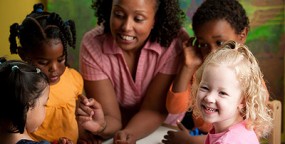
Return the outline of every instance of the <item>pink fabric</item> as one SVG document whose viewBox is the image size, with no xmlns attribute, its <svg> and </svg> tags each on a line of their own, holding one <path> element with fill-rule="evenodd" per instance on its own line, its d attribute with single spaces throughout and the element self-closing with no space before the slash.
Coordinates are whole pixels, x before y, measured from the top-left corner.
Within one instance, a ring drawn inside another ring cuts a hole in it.
<svg viewBox="0 0 285 144">
<path fill-rule="evenodd" d="M 257 136 L 253 130 L 250 130 L 246 129 L 245 125 L 245 121 L 243 121 L 230 127 L 227 131 L 220 133 L 215 133 L 214 127 L 210 132 L 209 132 L 206 139 L 205 144 L 259 144 L 259 141 Z"/>
<path fill-rule="evenodd" d="M 178 66 L 179 58 L 182 51 L 181 39 L 175 39 L 171 44 L 169 48 L 165 48 L 161 47 L 158 43 L 153 43 L 148 41 L 142 49 L 141 52 L 138 63 L 135 81 L 133 80 L 123 56 L 122 50 L 114 44 L 114 39 L 109 35 L 103 34 L 103 30 L 100 26 L 90 31 L 85 34 L 81 45 L 80 58 L 80 68 L 82 76 L 86 80 L 98 80 L 109 79 L 112 83 L 114 87 L 116 93 L 117 99 L 121 107 L 125 108 L 136 107 L 138 110 L 138 106 L 142 101 L 142 99 L 145 95 L 147 88 L 151 81 L 158 73 L 171 74 L 176 74 Z M 187 34 L 185 30 L 182 30 L 179 36 L 185 39 Z"/>
<path fill-rule="evenodd" d="M 165 124 L 174 125 L 172 126 L 177 126 L 177 121 L 180 121 L 181 122 L 185 115 L 185 112 L 181 112 L 183 113 L 175 114 L 170 114 L 169 112 L 168 116 L 164 122 Z"/>
</svg>

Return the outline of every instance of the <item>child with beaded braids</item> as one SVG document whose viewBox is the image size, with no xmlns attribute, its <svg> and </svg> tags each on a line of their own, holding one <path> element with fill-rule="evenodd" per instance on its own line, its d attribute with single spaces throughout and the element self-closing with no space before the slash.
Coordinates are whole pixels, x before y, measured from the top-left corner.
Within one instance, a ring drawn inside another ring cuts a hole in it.
<svg viewBox="0 0 285 144">
<path fill-rule="evenodd" d="M 49 99 L 46 105 L 46 117 L 44 121 L 37 131 L 30 134 L 35 140 L 41 140 L 45 139 L 49 141 L 57 140 L 60 137 L 66 137 L 70 139 L 76 144 L 78 137 L 78 128 L 75 116 L 76 101 L 80 93 L 81 95 L 83 88 L 83 81 L 81 75 L 74 69 L 67 67 L 67 48 L 71 47 L 75 48 L 75 23 L 71 20 L 64 22 L 58 14 L 54 13 L 44 12 L 44 8 L 43 4 L 35 4 L 34 9 L 31 13 L 27 15 L 21 25 L 14 23 L 10 28 L 10 35 L 9 39 L 10 43 L 10 50 L 12 54 L 19 54 L 21 59 L 37 67 L 47 75 L 50 85 L 50 90 Z M 20 45 L 17 45 L 16 38 L 20 40 Z"/>
</svg>

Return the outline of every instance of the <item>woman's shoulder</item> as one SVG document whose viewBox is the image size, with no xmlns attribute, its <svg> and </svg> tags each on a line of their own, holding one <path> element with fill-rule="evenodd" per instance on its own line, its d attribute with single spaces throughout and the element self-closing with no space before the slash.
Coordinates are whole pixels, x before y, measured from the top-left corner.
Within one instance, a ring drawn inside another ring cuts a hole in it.
<svg viewBox="0 0 285 144">
<path fill-rule="evenodd" d="M 95 58 L 101 55 L 105 46 L 111 46 L 112 44 L 112 38 L 110 34 L 108 34 L 104 33 L 104 29 L 102 26 L 98 26 L 84 34 L 81 44 L 81 54 L 79 55 L 83 55 L 85 57 L 89 55 L 96 56 Z"/>
</svg>

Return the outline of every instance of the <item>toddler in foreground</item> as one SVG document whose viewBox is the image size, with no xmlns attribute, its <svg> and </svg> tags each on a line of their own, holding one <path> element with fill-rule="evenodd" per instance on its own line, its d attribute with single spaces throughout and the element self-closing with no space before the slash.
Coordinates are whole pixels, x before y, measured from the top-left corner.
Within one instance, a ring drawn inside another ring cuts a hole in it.
<svg viewBox="0 0 285 144">
<path fill-rule="evenodd" d="M 34 142 L 28 133 L 36 131 L 43 121 L 45 117 L 45 107 L 48 99 L 49 91 L 49 86 L 48 79 L 44 73 L 39 69 L 33 66 L 20 61 L 8 61 L 4 58 L 0 58 L 0 89 L 1 93 L 0 110 L 0 143 L 9 144 L 49 144 L 49 142 L 44 140 L 39 142 Z M 57 143 L 70 143 L 70 141 L 62 137 Z"/>
<path fill-rule="evenodd" d="M 272 118 L 270 114 L 270 110 L 267 104 L 267 91 L 263 83 L 263 75 L 255 58 L 246 46 L 233 41 L 229 41 L 222 45 L 220 49 L 215 52 L 210 53 L 201 66 L 195 74 L 192 90 L 193 94 L 193 112 L 195 116 L 201 116 L 205 122 L 211 123 L 213 127 L 209 132 L 206 139 L 205 144 L 222 143 L 259 144 L 259 138 L 267 136 L 272 128 Z M 165 137 L 166 141 L 170 138 L 167 134 Z"/>
</svg>

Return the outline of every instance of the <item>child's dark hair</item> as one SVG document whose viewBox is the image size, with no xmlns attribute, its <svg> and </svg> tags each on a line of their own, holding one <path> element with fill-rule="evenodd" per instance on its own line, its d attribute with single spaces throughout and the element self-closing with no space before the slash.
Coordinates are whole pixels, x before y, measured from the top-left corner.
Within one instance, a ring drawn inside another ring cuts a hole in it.
<svg viewBox="0 0 285 144">
<path fill-rule="evenodd" d="M 197 10 L 193 16 L 192 21 L 192 27 L 194 32 L 196 31 L 198 27 L 212 20 L 225 20 L 230 24 L 233 29 L 235 29 L 236 34 L 240 34 L 246 27 L 249 28 L 249 20 L 246 14 L 245 10 L 239 2 L 235 0 L 206 0 Z"/>
<path fill-rule="evenodd" d="M 150 40 L 153 42 L 157 42 L 162 46 L 167 47 L 171 44 L 172 40 L 176 37 L 178 33 L 181 28 L 185 18 L 185 16 L 184 12 L 180 9 L 178 0 L 156 0 L 157 9 L 155 17 L 155 24 L 151 32 L 150 36 Z M 97 18 L 97 24 L 99 25 L 103 24 L 104 26 L 104 32 L 106 33 L 110 33 L 110 24 L 109 26 L 110 21 L 109 21 L 111 13 L 112 5 L 112 0 L 93 0 L 92 8 L 95 10 L 95 15 Z"/>
<path fill-rule="evenodd" d="M 1 94 L 0 107 L 0 124 L 1 129 L 4 129 L 12 133 L 23 133 L 25 128 L 27 113 L 29 109 L 34 107 L 36 102 L 41 95 L 43 91 L 49 84 L 48 79 L 44 73 L 43 73 L 37 68 L 24 62 L 14 60 L 8 61 L 4 58 L 0 58 L 0 90 Z"/>
<path fill-rule="evenodd" d="M 33 10 L 24 20 L 21 25 L 15 23 L 10 26 L 10 34 L 9 38 L 10 44 L 10 50 L 11 54 L 19 54 L 23 60 L 22 53 L 32 52 L 36 49 L 38 49 L 44 44 L 48 42 L 52 39 L 60 39 L 63 45 L 64 49 L 64 53 L 66 56 L 66 65 L 67 63 L 67 49 L 68 45 L 75 48 L 76 40 L 76 36 L 75 25 L 74 21 L 70 20 L 64 22 L 60 16 L 56 13 L 44 12 L 44 5 L 40 3 L 34 5 Z M 17 45 L 16 37 L 18 37 L 21 45 Z"/>
</svg>

